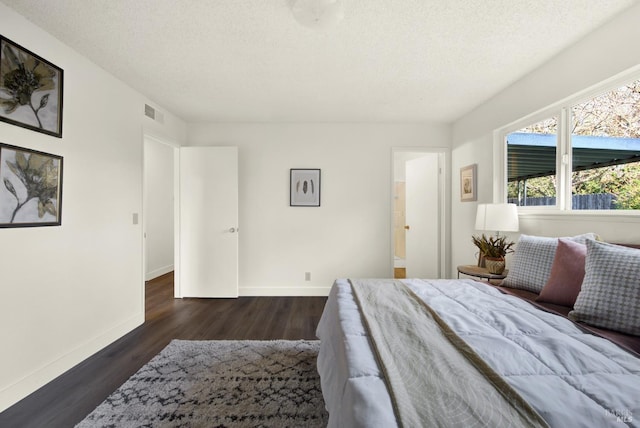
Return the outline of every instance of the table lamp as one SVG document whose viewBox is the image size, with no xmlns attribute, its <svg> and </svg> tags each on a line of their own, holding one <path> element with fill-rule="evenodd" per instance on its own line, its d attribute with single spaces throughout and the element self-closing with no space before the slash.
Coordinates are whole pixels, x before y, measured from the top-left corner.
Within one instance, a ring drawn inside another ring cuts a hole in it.
<svg viewBox="0 0 640 428">
<path fill-rule="evenodd" d="M 476 230 L 495 231 L 499 238 L 501 232 L 519 231 L 519 224 L 517 206 L 511 203 L 501 203 L 497 204 L 478 204 L 475 227 Z"/>
</svg>

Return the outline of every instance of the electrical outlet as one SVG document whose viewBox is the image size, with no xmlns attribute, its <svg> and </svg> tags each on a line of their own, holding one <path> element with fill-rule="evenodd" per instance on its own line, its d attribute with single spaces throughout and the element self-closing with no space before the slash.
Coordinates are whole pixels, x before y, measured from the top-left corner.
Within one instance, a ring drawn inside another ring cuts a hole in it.
<svg viewBox="0 0 640 428">
<path fill-rule="evenodd" d="M 305 281 L 310 281 L 311 279 L 311 273 L 309 272 L 305 272 Z"/>
</svg>

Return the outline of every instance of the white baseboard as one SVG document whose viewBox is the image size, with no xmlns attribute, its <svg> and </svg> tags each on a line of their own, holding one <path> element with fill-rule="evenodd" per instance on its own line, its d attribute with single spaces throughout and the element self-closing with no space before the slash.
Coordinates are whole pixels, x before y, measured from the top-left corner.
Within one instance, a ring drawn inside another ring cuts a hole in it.
<svg viewBox="0 0 640 428">
<path fill-rule="evenodd" d="M 16 382 L 0 390 L 0 413 L 30 394 L 89 357 L 125 335 L 144 323 L 144 314 L 137 314 L 119 325 L 96 337 L 80 345 L 58 358 L 35 370 Z"/>
<path fill-rule="evenodd" d="M 175 265 L 171 264 L 154 270 L 146 273 L 145 277 L 145 281 L 148 281 L 153 279 L 170 272 L 174 270 L 174 266 Z"/>
<path fill-rule="evenodd" d="M 293 297 L 310 296 L 328 296 L 331 287 L 239 287 L 239 295 L 243 297 L 271 296 Z"/>
</svg>

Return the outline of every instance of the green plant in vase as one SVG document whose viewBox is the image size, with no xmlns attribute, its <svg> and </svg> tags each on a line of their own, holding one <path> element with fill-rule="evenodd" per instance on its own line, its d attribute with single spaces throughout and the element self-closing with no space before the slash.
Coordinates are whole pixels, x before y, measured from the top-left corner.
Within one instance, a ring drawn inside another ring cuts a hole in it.
<svg viewBox="0 0 640 428">
<path fill-rule="evenodd" d="M 514 251 L 512 248 L 515 243 L 512 241 L 508 241 L 506 236 L 502 236 L 494 237 L 483 234 L 480 236 L 472 236 L 472 241 L 479 250 L 480 258 L 483 259 L 486 267 L 489 272 L 495 274 L 501 274 L 505 268 L 505 255 Z"/>
</svg>

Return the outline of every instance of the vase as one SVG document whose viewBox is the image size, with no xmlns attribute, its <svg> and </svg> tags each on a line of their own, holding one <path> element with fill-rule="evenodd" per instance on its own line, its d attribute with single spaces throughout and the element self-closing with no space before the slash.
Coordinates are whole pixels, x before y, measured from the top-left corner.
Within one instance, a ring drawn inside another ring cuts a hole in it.
<svg viewBox="0 0 640 428">
<path fill-rule="evenodd" d="M 484 254 L 480 253 L 478 253 L 478 267 L 486 268 L 485 262 L 485 258 Z"/>
<path fill-rule="evenodd" d="M 505 269 L 505 262 L 504 258 L 500 258 L 486 257 L 485 255 L 485 264 L 487 269 L 489 273 L 494 274 L 498 274 L 498 275 L 503 273 Z"/>
</svg>

